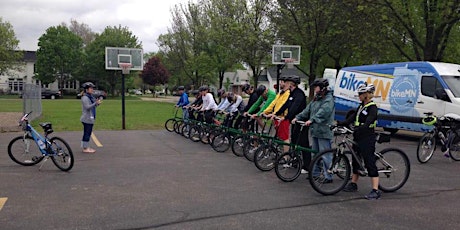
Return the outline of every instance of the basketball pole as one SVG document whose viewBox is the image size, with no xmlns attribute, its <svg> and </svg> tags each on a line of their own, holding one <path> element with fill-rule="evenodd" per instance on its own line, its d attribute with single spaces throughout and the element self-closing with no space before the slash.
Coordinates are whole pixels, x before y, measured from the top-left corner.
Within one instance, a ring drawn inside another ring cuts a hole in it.
<svg viewBox="0 0 460 230">
<path fill-rule="evenodd" d="M 125 130 L 125 75 L 126 74 L 122 73 L 122 129 Z"/>
</svg>

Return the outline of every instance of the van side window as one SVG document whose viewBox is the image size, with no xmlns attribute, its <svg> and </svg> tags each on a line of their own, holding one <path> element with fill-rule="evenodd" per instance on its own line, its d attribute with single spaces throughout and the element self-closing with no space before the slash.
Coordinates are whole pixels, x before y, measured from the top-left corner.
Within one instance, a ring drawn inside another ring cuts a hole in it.
<svg viewBox="0 0 460 230">
<path fill-rule="evenodd" d="M 436 89 L 441 88 L 443 88 L 439 81 L 434 77 L 432 76 L 422 76 L 421 85 L 421 89 L 422 95 L 428 96 L 430 97 L 434 97 Z"/>
</svg>

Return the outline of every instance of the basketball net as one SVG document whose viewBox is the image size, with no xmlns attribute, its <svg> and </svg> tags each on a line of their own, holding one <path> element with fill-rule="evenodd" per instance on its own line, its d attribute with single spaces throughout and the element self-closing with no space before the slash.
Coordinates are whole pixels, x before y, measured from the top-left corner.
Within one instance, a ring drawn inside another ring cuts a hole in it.
<svg viewBox="0 0 460 230">
<path fill-rule="evenodd" d="M 130 72 L 131 66 L 133 66 L 129 63 L 119 63 L 119 66 L 122 70 L 122 74 L 129 74 Z"/>
<path fill-rule="evenodd" d="M 286 68 L 293 69 L 294 67 L 294 63 L 295 59 L 289 58 L 285 58 L 287 59 L 284 59 L 285 65 L 288 67 Z"/>
</svg>

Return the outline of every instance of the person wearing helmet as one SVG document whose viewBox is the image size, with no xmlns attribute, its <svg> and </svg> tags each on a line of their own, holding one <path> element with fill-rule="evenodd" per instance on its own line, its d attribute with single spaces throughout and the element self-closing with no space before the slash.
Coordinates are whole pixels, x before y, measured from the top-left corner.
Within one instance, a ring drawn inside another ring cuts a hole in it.
<svg viewBox="0 0 460 230">
<path fill-rule="evenodd" d="M 214 110 L 218 109 L 217 108 L 217 105 L 214 99 L 214 97 L 209 91 L 209 87 L 205 86 L 203 86 L 199 88 L 203 99 L 203 103 L 201 108 L 200 111 L 204 112 L 205 123 L 206 122 L 210 124 L 213 123 L 214 114 Z"/>
<path fill-rule="evenodd" d="M 245 116 L 250 115 L 255 115 L 251 117 L 256 120 L 260 127 L 263 127 L 262 119 L 258 118 L 255 117 L 259 117 L 262 112 L 268 107 L 275 98 L 276 96 L 276 92 L 270 89 L 266 88 L 266 86 L 262 85 L 261 85 L 256 89 L 256 93 L 258 97 L 257 101 L 250 107 L 248 111 L 244 114 Z M 261 106 L 262 102 L 263 104 L 261 108 Z"/>
<path fill-rule="evenodd" d="M 225 111 L 230 105 L 230 103 L 227 98 L 227 94 L 229 94 L 224 90 L 226 89 L 220 89 L 217 91 L 217 95 L 220 99 L 220 103 L 217 106 L 217 110 L 220 111 Z"/>
<path fill-rule="evenodd" d="M 185 87 L 183 86 L 179 86 L 178 89 L 178 93 L 180 94 L 180 98 L 178 102 L 176 103 L 175 107 L 182 108 L 183 114 L 183 119 L 186 120 L 188 119 L 189 115 L 188 111 L 186 107 L 189 103 L 188 95 L 185 91 Z"/>
<path fill-rule="evenodd" d="M 359 106 L 352 116 L 349 116 L 347 120 L 336 123 L 339 125 L 348 125 L 353 123 L 355 127 L 353 135 L 358 147 L 359 152 L 363 158 L 369 177 L 371 177 L 372 191 L 364 197 L 370 200 L 379 199 L 381 195 L 381 191 L 378 190 L 379 182 L 379 177 L 376 165 L 376 157 L 374 156 L 376 139 L 374 128 L 376 127 L 378 109 L 376 103 L 372 101 L 374 95 L 375 89 L 374 85 L 365 83 L 358 87 L 357 92 L 361 102 Z M 357 160 L 353 158 L 352 161 L 353 173 L 351 182 L 344 188 L 344 191 L 353 192 L 358 191 L 357 182 L 359 178 L 359 172 L 364 169 L 359 168 Z"/>
<path fill-rule="evenodd" d="M 284 119 L 290 122 L 294 119 L 296 115 L 303 111 L 306 107 L 306 96 L 304 92 L 297 86 L 301 83 L 300 76 L 292 75 L 285 78 L 285 84 L 289 84 L 288 85 L 290 92 L 289 98 L 279 111 L 279 112 L 283 112 L 287 109 L 287 114 Z M 290 140 L 291 143 L 297 143 L 303 147 L 309 148 L 308 129 L 303 129 L 301 133 L 300 125 L 291 127 Z M 302 170 L 302 173 L 306 173 L 308 170 L 308 163 L 303 166 L 306 170 Z M 305 155 L 311 153 L 301 152 Z"/>
<path fill-rule="evenodd" d="M 235 122 L 234 127 L 237 128 L 241 128 L 245 130 L 250 129 L 248 130 L 254 131 L 254 122 L 249 122 L 249 119 L 247 119 L 242 115 L 244 114 L 249 111 L 249 110 L 252 106 L 258 99 L 258 97 L 254 90 L 254 87 L 248 84 L 247 84 L 243 86 L 242 90 L 245 94 L 249 95 L 249 99 L 243 110 L 240 115 Z M 254 111 L 257 112 L 259 111 Z"/>
<path fill-rule="evenodd" d="M 237 126 L 237 124 L 233 124 L 234 119 L 239 115 L 242 115 L 243 112 L 245 107 L 245 104 L 242 97 L 239 95 L 232 92 L 228 92 L 227 94 L 227 98 L 230 104 L 226 111 L 232 114 L 231 118 L 227 121 L 226 126 L 236 128 Z"/>
<path fill-rule="evenodd" d="M 331 148 L 331 145 L 333 137 L 333 133 L 329 127 L 333 124 L 335 111 L 335 105 L 332 91 L 328 89 L 329 84 L 327 79 L 315 79 L 310 86 L 310 90 L 313 90 L 314 94 L 314 98 L 301 113 L 297 114 L 292 121 L 294 124 L 297 120 L 301 121 L 305 121 L 305 125 L 309 127 L 312 141 L 311 145 L 313 150 L 320 152 Z M 304 161 L 303 172 L 307 171 L 311 160 L 311 154 L 306 154 L 303 156 Z M 324 160 L 328 165 L 332 160 L 332 156 L 327 156 Z M 325 175 L 326 182 L 332 182 L 332 177 L 328 174 Z M 319 176 L 319 170 L 314 169 L 313 176 Z"/>
<path fill-rule="evenodd" d="M 89 143 L 96 116 L 96 107 L 100 105 L 102 101 L 93 97 L 93 91 L 95 86 L 92 82 L 87 82 L 82 85 L 84 89 L 84 93 L 81 98 L 82 108 L 82 114 L 80 120 L 83 125 L 83 135 L 81 143 L 82 151 L 84 153 L 93 153 L 97 150 L 90 148 Z"/>
<path fill-rule="evenodd" d="M 261 112 L 267 117 L 270 118 L 278 117 L 282 119 L 276 120 L 275 124 L 277 127 L 276 134 L 279 139 L 284 141 L 285 143 L 289 143 L 290 131 L 290 122 L 284 119 L 287 114 L 288 110 L 281 110 L 283 106 L 288 100 L 290 95 L 290 91 L 289 89 L 290 85 L 285 82 L 287 80 L 286 76 L 279 79 L 280 90 L 278 94 L 277 94 L 275 98 L 266 109 Z M 289 151 L 289 146 L 284 144 L 284 150 L 285 152 Z"/>
</svg>

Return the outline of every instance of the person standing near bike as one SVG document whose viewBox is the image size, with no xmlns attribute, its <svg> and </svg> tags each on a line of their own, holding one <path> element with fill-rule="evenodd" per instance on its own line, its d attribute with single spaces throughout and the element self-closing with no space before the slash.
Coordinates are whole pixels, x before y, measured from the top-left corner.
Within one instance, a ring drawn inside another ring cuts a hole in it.
<svg viewBox="0 0 460 230">
<path fill-rule="evenodd" d="M 96 107 L 102 103 L 101 98 L 95 99 L 92 94 L 95 86 L 92 82 L 87 82 L 82 85 L 84 89 L 84 94 L 81 98 L 82 108 L 82 114 L 80 120 L 83 125 L 83 135 L 81 145 L 83 153 L 94 153 L 97 151 L 89 147 L 89 143 L 92 131 L 96 116 Z"/>
<path fill-rule="evenodd" d="M 333 124 L 335 111 L 334 108 L 334 99 L 332 93 L 328 88 L 329 84 L 327 79 L 321 78 L 323 79 L 315 79 L 310 86 L 310 89 L 314 90 L 314 98 L 301 113 L 297 114 L 295 118 L 291 121 L 294 125 L 297 120 L 304 121 L 306 126 L 310 127 L 310 130 L 312 138 L 312 149 L 319 152 L 326 150 L 331 148 L 331 144 L 333 137 L 333 133 L 329 126 Z M 308 169 L 311 159 L 311 154 L 308 153 L 303 155 L 304 159 L 304 169 Z M 330 164 L 332 160 L 332 156 L 329 156 L 324 159 L 326 163 Z M 331 175 L 325 175 L 327 179 L 332 181 Z M 310 172 L 315 176 L 314 172 Z"/>
<path fill-rule="evenodd" d="M 374 85 L 365 83 L 360 85 L 357 90 L 361 103 L 353 115 L 348 117 L 345 121 L 337 122 L 338 125 L 347 125 L 353 123 L 355 127 L 353 134 L 354 139 L 357 143 L 359 152 L 364 161 L 365 166 L 367 170 L 367 174 L 371 179 L 372 189 L 370 193 L 364 197 L 367 199 L 372 200 L 379 199 L 381 195 L 381 191 L 378 190 L 379 182 L 379 177 L 376 165 L 376 158 L 374 154 L 375 150 L 376 138 L 375 129 L 377 122 L 377 117 L 378 109 L 376 103 L 372 101 L 374 95 L 375 89 Z M 364 169 L 360 168 L 357 159 L 353 158 L 352 161 L 353 173 L 351 182 L 342 190 L 348 192 L 354 192 L 358 191 L 357 181 L 358 181 L 360 175 L 360 171 L 364 171 Z"/>
<path fill-rule="evenodd" d="M 185 91 L 185 87 L 183 86 L 179 86 L 178 89 L 178 93 L 180 94 L 180 98 L 176 105 L 174 106 L 182 108 L 183 114 L 183 119 L 186 120 L 188 119 L 189 115 L 188 110 L 185 106 L 189 105 L 189 101 L 187 93 Z"/>
</svg>

